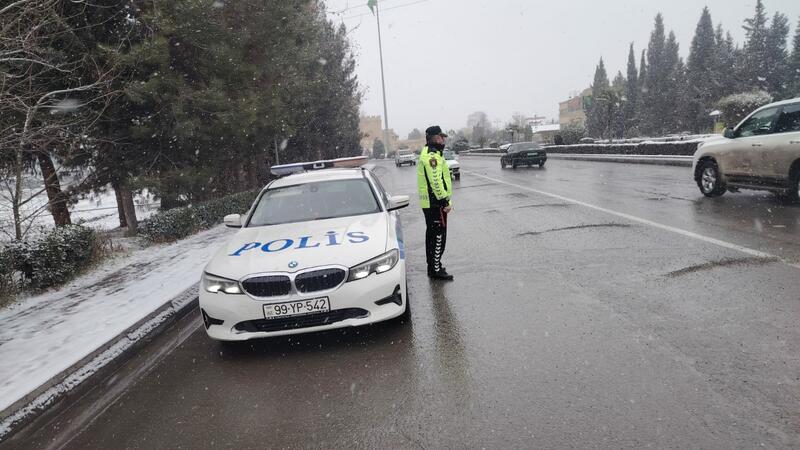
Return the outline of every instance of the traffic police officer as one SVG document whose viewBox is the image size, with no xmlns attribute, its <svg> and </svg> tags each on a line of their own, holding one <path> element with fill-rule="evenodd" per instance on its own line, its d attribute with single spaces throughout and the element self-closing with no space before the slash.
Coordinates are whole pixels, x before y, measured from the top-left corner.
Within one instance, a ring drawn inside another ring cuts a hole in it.
<svg viewBox="0 0 800 450">
<path fill-rule="evenodd" d="M 442 153 L 447 135 L 443 133 L 439 126 L 432 126 L 426 129 L 426 146 L 422 149 L 417 166 L 418 188 L 420 201 L 426 223 L 426 252 L 428 276 L 433 279 L 452 280 L 453 276 L 448 273 L 442 265 L 441 259 L 446 245 L 447 223 L 447 216 L 452 207 L 451 198 L 452 194 L 451 173 Z"/>
</svg>

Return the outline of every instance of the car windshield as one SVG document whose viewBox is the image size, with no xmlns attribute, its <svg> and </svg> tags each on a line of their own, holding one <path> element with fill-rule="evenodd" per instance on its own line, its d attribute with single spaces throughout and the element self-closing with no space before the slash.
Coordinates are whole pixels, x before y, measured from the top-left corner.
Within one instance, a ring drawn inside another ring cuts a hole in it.
<svg viewBox="0 0 800 450">
<path fill-rule="evenodd" d="M 282 187 L 267 190 L 261 197 L 247 226 L 251 227 L 310 221 L 375 213 L 380 211 L 379 205 L 367 180 L 360 178 L 354 179 L 315 182 Z"/>
<path fill-rule="evenodd" d="M 533 143 L 521 143 L 519 144 L 514 144 L 511 148 L 511 150 L 516 151 L 537 150 L 541 148 L 539 144 Z"/>
<path fill-rule="evenodd" d="M 452 160 L 456 159 L 456 155 L 454 152 L 450 151 L 444 151 L 443 153 L 443 157 L 447 160 Z"/>
</svg>

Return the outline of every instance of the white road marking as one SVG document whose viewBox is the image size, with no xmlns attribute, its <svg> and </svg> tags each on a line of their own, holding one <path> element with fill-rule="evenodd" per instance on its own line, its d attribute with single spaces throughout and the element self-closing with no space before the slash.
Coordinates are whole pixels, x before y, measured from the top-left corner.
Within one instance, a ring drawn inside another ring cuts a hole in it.
<svg viewBox="0 0 800 450">
<path fill-rule="evenodd" d="M 679 228 L 663 224 L 635 216 L 556 194 L 501 180 L 470 171 L 464 171 L 493 182 L 521 189 L 582 206 L 625 219 L 674 233 L 721 247 L 737 251 L 754 257 L 775 259 L 789 266 L 800 269 L 800 262 L 789 261 L 776 255 L 703 235 Z"/>
</svg>

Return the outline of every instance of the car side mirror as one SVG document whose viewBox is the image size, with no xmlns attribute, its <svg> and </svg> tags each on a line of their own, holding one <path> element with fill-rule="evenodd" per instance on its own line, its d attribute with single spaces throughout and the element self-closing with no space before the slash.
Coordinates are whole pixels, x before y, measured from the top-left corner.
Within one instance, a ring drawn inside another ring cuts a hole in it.
<svg viewBox="0 0 800 450">
<path fill-rule="evenodd" d="M 401 209 L 409 206 L 410 200 L 408 195 L 399 195 L 395 196 L 391 196 L 388 203 L 387 208 L 388 211 L 393 211 Z"/>
<path fill-rule="evenodd" d="M 726 127 L 723 131 L 723 136 L 726 138 L 730 139 L 734 139 L 735 137 L 735 133 L 733 129 L 731 128 Z"/>
<path fill-rule="evenodd" d="M 226 227 L 233 228 L 242 228 L 242 218 L 240 214 L 231 214 L 224 216 L 223 222 Z"/>
</svg>

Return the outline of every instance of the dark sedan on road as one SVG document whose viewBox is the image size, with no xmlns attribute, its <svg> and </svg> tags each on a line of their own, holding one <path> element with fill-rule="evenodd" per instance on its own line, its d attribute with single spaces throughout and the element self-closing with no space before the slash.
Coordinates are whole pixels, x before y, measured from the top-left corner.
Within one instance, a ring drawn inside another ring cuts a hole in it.
<svg viewBox="0 0 800 450">
<path fill-rule="evenodd" d="M 536 142 L 523 142 L 511 144 L 506 151 L 506 154 L 501 156 L 501 168 L 505 169 L 508 165 L 514 168 L 523 165 L 529 166 L 536 165 L 543 169 L 547 159 L 546 151 Z"/>
</svg>

